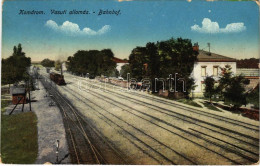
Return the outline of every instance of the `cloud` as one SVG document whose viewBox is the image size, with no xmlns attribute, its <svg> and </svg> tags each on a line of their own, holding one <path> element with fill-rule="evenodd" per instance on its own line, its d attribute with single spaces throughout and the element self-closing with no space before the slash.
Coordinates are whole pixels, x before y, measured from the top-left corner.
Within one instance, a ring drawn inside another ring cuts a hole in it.
<svg viewBox="0 0 260 166">
<path fill-rule="evenodd" d="M 111 26 L 110 25 L 106 25 L 102 27 L 102 28 L 97 31 L 91 29 L 87 27 L 86 27 L 81 30 L 78 25 L 78 24 L 67 21 L 66 21 L 61 25 L 59 26 L 56 22 L 52 20 L 48 20 L 45 24 L 45 26 L 49 27 L 49 28 L 54 30 L 57 31 L 61 32 L 67 35 L 77 36 L 78 35 L 101 35 L 107 33 L 111 28 Z"/>
<path fill-rule="evenodd" d="M 234 33 L 241 32 L 245 30 L 246 30 L 246 26 L 244 26 L 244 23 L 233 23 L 227 24 L 225 28 L 220 28 L 218 22 L 213 22 L 208 18 L 204 18 L 202 22 L 202 27 L 196 24 L 192 26 L 191 25 L 191 30 L 194 31 L 202 33 Z"/>
</svg>

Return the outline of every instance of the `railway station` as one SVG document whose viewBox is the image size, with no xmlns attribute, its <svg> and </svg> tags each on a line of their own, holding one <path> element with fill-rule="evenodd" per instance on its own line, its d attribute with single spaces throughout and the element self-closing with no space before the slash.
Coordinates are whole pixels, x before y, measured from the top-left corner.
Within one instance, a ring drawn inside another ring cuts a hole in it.
<svg viewBox="0 0 260 166">
<path fill-rule="evenodd" d="M 259 165 L 259 72 L 260 67 L 259 48 L 259 1 L 229 2 L 206 2 L 189 0 L 180 2 L 170 1 L 122 0 L 98 1 L 66 1 L 56 0 L 51 3 L 47 1 L 7 0 L 2 5 L 2 16 L 1 85 L 1 146 L 0 163 L 7 164 L 24 165 L 31 164 L 56 165 L 60 164 L 67 165 L 77 164 L 82 165 Z"/>
<path fill-rule="evenodd" d="M 156 164 L 158 160 L 160 164 L 175 164 L 181 161 L 182 164 L 196 164 L 202 160 L 191 160 L 189 156 L 201 157 L 205 158 L 203 164 L 212 163 L 212 155 L 216 160 L 226 164 L 239 163 L 255 162 L 255 158 L 258 153 L 258 138 L 254 136 L 258 131 L 258 125 L 253 121 L 244 117 L 238 116 L 228 112 L 208 112 L 206 108 L 197 108 L 158 97 L 152 96 L 148 93 L 144 91 L 126 91 L 122 92 L 120 85 L 115 89 L 113 82 L 100 86 L 94 82 L 97 81 L 103 85 L 107 82 L 70 75 L 68 72 L 63 73 L 63 78 L 68 82 L 79 79 L 82 86 L 87 85 L 93 87 L 85 91 L 77 86 L 78 82 L 64 86 L 54 86 L 48 81 L 46 81 L 49 77 L 45 70 L 41 70 L 42 76 L 41 83 L 53 97 L 62 114 L 63 118 L 68 117 L 65 123 L 65 130 L 71 131 L 65 135 L 67 139 L 73 136 L 73 140 L 69 139 L 68 144 L 69 151 L 75 152 L 70 154 L 71 163 L 98 164 L 122 164 L 131 163 L 131 159 L 126 156 L 122 155 L 126 150 L 130 153 L 134 153 L 134 149 L 144 148 L 146 153 L 139 154 L 138 163 L 149 160 L 151 161 L 151 156 L 147 156 L 147 152 L 154 154 L 152 158 L 155 161 L 148 164 Z M 117 145 L 117 138 L 127 146 Z M 152 134 L 146 126 L 153 126 L 154 130 Z M 87 120 L 83 117 L 87 117 L 95 121 L 94 123 Z M 96 91 L 99 87 L 107 89 L 103 91 Z M 170 140 L 179 140 L 177 144 Z M 84 138 L 87 144 L 81 143 Z M 232 160 L 233 156 L 236 156 L 237 160 Z M 124 115 L 119 111 L 124 109 Z M 182 149 L 180 154 L 176 149 Z M 223 156 L 223 151 L 229 152 Z M 121 148 L 116 150 L 115 146 Z M 81 145 L 76 145 L 78 141 Z M 222 148 L 222 152 L 217 150 Z M 99 106 L 100 102 L 104 103 Z M 181 122 L 182 126 L 178 125 Z"/>
</svg>

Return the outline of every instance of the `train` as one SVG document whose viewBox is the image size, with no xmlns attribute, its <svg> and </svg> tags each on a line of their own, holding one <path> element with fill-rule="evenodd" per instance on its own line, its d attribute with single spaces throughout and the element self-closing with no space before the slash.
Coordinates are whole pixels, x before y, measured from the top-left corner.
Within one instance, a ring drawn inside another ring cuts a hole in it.
<svg viewBox="0 0 260 166">
<path fill-rule="evenodd" d="M 60 74 L 53 72 L 51 72 L 50 75 L 50 79 L 58 85 L 66 85 L 66 83 L 64 79 L 64 76 Z"/>
</svg>

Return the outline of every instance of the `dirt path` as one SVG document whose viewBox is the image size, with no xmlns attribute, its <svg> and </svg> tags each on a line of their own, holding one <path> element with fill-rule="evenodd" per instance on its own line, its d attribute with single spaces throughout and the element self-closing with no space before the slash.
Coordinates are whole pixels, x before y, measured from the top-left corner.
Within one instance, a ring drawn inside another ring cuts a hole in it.
<svg viewBox="0 0 260 166">
<path fill-rule="evenodd" d="M 33 92 L 32 91 L 32 96 L 37 102 L 32 103 L 32 108 L 35 113 L 36 113 L 38 120 L 38 125 L 37 123 L 38 131 L 38 156 L 36 162 L 36 164 L 42 164 L 48 162 L 54 163 L 56 160 L 56 140 L 59 140 L 60 144 L 59 153 L 59 159 L 63 158 L 67 153 L 68 155 L 68 148 L 66 139 L 65 135 L 65 131 L 62 119 L 62 117 L 59 110 L 57 106 L 51 106 L 50 108 L 49 103 L 51 102 L 51 98 L 49 96 L 47 97 L 43 97 L 47 94 L 41 83 L 39 83 L 39 88 L 41 89 Z M 62 164 L 65 164 L 70 162 L 70 161 L 69 157 L 64 160 L 63 160 Z"/>
</svg>

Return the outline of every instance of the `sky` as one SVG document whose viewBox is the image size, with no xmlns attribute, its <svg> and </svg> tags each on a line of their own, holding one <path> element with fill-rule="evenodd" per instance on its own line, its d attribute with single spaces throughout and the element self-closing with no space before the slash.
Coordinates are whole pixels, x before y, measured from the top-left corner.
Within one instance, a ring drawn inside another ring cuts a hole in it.
<svg viewBox="0 0 260 166">
<path fill-rule="evenodd" d="M 149 1 L 126 1 L 120 2 L 112 0 L 103 1 L 99 0 L 86 1 L 80 0 L 53 1 L 23 0 L 5 1 L 3 5 L 2 22 L 2 58 L 9 57 L 12 53 L 14 45 L 22 44 L 23 50 L 33 61 L 40 61 L 46 58 L 57 60 L 66 60 L 68 56 L 71 56 L 79 50 L 103 49 L 110 48 L 116 57 L 121 58 L 128 58 L 132 50 L 138 46 L 145 46 L 147 42 L 155 42 L 179 37 L 191 39 L 192 43 L 198 42 L 200 49 L 208 50 L 207 43 L 210 43 L 211 52 L 216 53 L 238 59 L 250 58 L 254 57 L 259 59 L 259 8 L 256 3 L 251 1 L 243 2 L 236 2 L 220 1 L 216 2 L 196 1 L 161 1 L 157 0 Z M 82 11 L 86 10 L 90 14 L 68 14 L 72 10 Z M 106 14 L 98 15 L 101 10 L 115 11 L 114 14 Z M 25 14 L 26 11 L 41 11 L 44 14 Z M 54 12 L 66 10 L 66 14 L 54 14 Z"/>
</svg>

